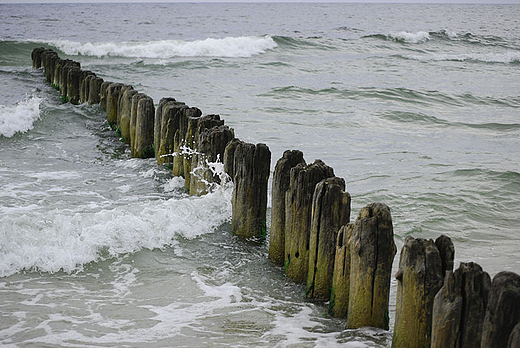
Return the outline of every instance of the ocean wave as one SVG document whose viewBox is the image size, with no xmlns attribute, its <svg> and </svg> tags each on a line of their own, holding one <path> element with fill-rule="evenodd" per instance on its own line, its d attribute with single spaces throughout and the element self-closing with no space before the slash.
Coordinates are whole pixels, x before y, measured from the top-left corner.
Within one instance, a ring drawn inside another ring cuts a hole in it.
<svg viewBox="0 0 520 348">
<path fill-rule="evenodd" d="M 402 43 L 413 43 L 413 44 L 426 42 L 431 39 L 430 33 L 422 31 L 414 32 L 401 31 L 399 32 L 394 32 L 387 34 L 374 34 L 361 37 L 364 38 L 371 38 L 380 39 L 388 41 L 392 41 Z"/>
<path fill-rule="evenodd" d="M 403 58 L 420 61 L 452 61 L 465 62 L 488 63 L 511 64 L 520 64 L 520 51 L 506 51 L 508 52 L 494 53 L 468 53 L 460 54 L 440 53 L 436 53 L 424 55 L 396 55 Z"/>
<path fill-rule="evenodd" d="M 11 137 L 18 132 L 26 132 L 34 127 L 34 123 L 40 116 L 40 104 L 42 100 L 41 98 L 35 96 L 31 96 L 19 102 L 14 106 L 8 106 L 0 105 L 0 136 Z"/>
<path fill-rule="evenodd" d="M 231 186 L 227 184 L 202 197 L 171 198 L 166 200 L 140 199 L 131 203 L 126 202 L 117 207 L 100 209 L 96 206 L 86 205 L 68 211 L 57 209 L 50 211 L 36 205 L 17 207 L 3 207 L 0 211 L 0 226 L 5 227 L 5 233 L 0 234 L 0 277 L 8 276 L 24 270 L 54 273 L 59 271 L 74 272 L 83 269 L 85 264 L 112 258 L 146 249 L 161 248 L 178 245 L 177 237 L 192 239 L 204 234 L 213 232 L 220 226 L 228 221 L 231 215 Z M 184 183 L 177 180 L 167 184 L 169 191 L 184 187 Z"/>
<path fill-rule="evenodd" d="M 161 59 L 176 57 L 224 57 L 229 58 L 238 57 L 249 57 L 260 54 L 277 47 L 277 43 L 269 36 L 243 36 L 241 37 L 229 37 L 218 39 L 212 38 L 208 38 L 204 40 L 188 41 L 176 40 L 165 40 L 142 42 L 82 42 L 66 40 L 58 40 L 46 41 L 45 43 L 53 46 L 68 55 L 80 55 L 100 57 L 107 56 L 115 56 L 137 58 L 163 58 Z"/>
</svg>

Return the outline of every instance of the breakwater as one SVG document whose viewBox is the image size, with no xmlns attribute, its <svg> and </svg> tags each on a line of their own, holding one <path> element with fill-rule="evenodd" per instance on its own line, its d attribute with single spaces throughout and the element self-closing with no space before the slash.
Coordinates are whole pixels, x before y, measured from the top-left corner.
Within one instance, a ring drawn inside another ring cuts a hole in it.
<svg viewBox="0 0 520 348">
<path fill-rule="evenodd" d="M 290 169 L 275 169 L 273 181 L 273 215 L 275 210 L 275 188 L 283 186 L 276 195 L 283 198 L 283 210 L 276 209 L 283 218 L 283 231 L 276 238 L 285 242 L 279 248 L 283 257 L 282 265 L 290 278 L 307 285 L 307 296 L 310 300 L 329 301 L 331 310 L 339 316 L 345 316 L 349 327 L 369 326 L 388 327 L 388 291 L 385 287 L 391 276 L 387 265 L 392 263 L 395 253 L 390 209 L 382 204 L 372 204 L 363 209 L 354 223 L 350 224 L 350 196 L 345 191 L 344 180 L 335 177 L 332 169 L 320 161 L 307 165 L 303 160 L 303 154 L 295 154 L 296 159 L 288 159 Z M 195 168 L 205 169 L 192 159 L 196 156 L 210 156 L 209 151 L 219 148 L 218 142 L 208 140 L 204 146 L 200 139 L 201 112 L 169 98 L 164 99 L 156 106 L 145 96 L 131 100 L 129 122 L 120 107 L 122 99 L 128 89 L 107 82 L 99 94 L 101 103 L 107 113 L 107 119 L 115 129 L 120 129 L 121 137 L 125 140 L 124 122 L 128 122 L 130 130 L 127 137 L 134 157 L 155 157 L 171 166 L 175 175 L 187 176 L 186 185 L 190 182 L 190 194 L 204 193 L 191 190 L 191 179 L 200 180 L 201 176 L 191 175 Z M 462 294 L 463 288 L 453 276 L 453 282 L 443 279 L 444 272 L 453 268 L 453 244 L 445 238 L 429 241 L 410 238 L 405 242 L 397 275 L 399 283 L 394 342 L 394 346 L 424 346 L 416 341 L 437 344 L 439 337 L 431 334 L 431 327 L 438 327 L 432 300 L 440 289 L 454 298 L 458 290 L 462 299 L 461 307 L 468 308 L 464 301 L 472 296 Z M 255 236 L 265 232 L 265 212 L 263 222 L 254 213 L 265 211 L 265 203 L 257 210 L 251 201 L 262 196 L 267 190 L 267 183 L 255 194 L 246 196 L 257 181 L 264 182 L 255 166 L 266 162 L 265 151 L 232 139 L 225 146 L 223 160 L 226 171 L 234 180 L 233 200 L 242 199 L 249 204 L 242 214 L 238 213 L 233 202 L 233 229 L 236 233 L 246 218 L 256 221 L 248 232 Z M 459 317 L 450 321 L 460 331 L 469 326 Z M 73 87 L 64 99 L 76 103 L 85 102 L 85 99 L 73 100 L 75 92 Z M 513 306 L 507 305 L 503 313 L 514 320 Z M 493 312 L 490 325 L 504 326 Z M 140 149 L 134 149 L 138 134 L 143 134 Z M 275 245 L 274 219 L 273 220 L 270 244 Z M 214 116 L 207 119 L 208 124 L 222 122 Z M 486 280 L 469 284 L 482 284 L 482 289 L 487 289 Z M 515 284 L 509 277 L 499 284 Z M 473 322 L 480 322 L 472 315 L 463 315 Z M 499 336 L 510 338 L 506 328 Z M 490 309 L 489 302 L 481 300 L 482 306 Z M 460 272 L 460 279 L 469 279 L 465 272 Z M 152 133 L 148 130 L 151 119 L 154 125 Z M 161 145 L 165 148 L 164 154 L 158 154 Z M 219 180 L 210 177 L 211 169 L 206 173 L 210 180 Z M 289 179 L 282 183 L 277 176 Z M 482 298 L 490 298 L 484 290 Z M 63 93 L 63 86 L 54 83 Z M 80 91 L 84 81 L 80 80 Z M 277 207 L 282 201 L 277 199 Z M 332 286 L 330 273 L 332 267 Z M 74 77 L 79 74 L 66 75 Z"/>
</svg>

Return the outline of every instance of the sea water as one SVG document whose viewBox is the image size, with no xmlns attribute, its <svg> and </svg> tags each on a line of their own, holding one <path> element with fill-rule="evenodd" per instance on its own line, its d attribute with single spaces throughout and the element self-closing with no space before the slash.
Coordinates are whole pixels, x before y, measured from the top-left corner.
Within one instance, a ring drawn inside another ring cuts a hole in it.
<svg viewBox="0 0 520 348">
<path fill-rule="evenodd" d="M 304 301 L 304 286 L 291 281 L 267 259 L 268 241 L 243 241 L 232 235 L 230 223 L 232 185 L 226 184 L 201 197 L 186 196 L 183 182 L 153 160 L 131 159 L 128 148 L 106 124 L 106 117 L 99 106 L 62 104 L 60 95 L 45 82 L 42 71 L 31 69 L 30 51 L 37 46 L 49 47 L 107 80 L 129 84 L 158 101 L 163 97 L 174 97 L 209 114 L 218 113 L 243 141 L 267 143 L 272 152 L 271 169 L 286 149 L 302 149 L 308 163 L 319 157 L 345 179 L 352 198 L 352 222 L 362 206 L 372 202 L 384 202 L 391 207 L 396 244 L 400 250 L 406 237 L 437 238 L 441 233 L 451 237 L 456 247 L 456 262 L 476 261 L 492 276 L 503 269 L 520 273 L 520 5 L 264 4 L 213 4 L 0 4 L 0 346 L 105 347 L 221 346 L 388 347 L 392 332 L 374 329 L 345 330 L 344 320 L 327 317 L 327 304 Z M 396 281 L 391 280 L 390 325 L 394 322 Z"/>
</svg>

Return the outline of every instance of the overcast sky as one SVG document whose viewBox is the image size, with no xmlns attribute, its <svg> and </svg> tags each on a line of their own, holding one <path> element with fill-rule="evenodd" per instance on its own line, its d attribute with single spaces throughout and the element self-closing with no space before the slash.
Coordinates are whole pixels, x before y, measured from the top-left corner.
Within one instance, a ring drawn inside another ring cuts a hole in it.
<svg viewBox="0 0 520 348">
<path fill-rule="evenodd" d="M 354 3 L 461 3 L 484 4 L 520 4 L 520 0 L 326 0 L 322 1 L 316 0 L 108 0 L 110 1 L 102 0 L 0 0 L 0 4 L 3 3 L 74 3 L 113 2 L 148 2 L 152 3 L 163 2 L 169 3 L 182 2 L 313 2 L 318 3 L 322 2 L 324 3 L 331 2 Z"/>
</svg>

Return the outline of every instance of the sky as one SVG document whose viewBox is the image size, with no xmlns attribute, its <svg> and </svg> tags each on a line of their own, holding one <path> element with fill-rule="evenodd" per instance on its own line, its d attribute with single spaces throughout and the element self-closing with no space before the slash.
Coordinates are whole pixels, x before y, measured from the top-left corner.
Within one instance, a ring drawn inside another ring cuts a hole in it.
<svg viewBox="0 0 520 348">
<path fill-rule="evenodd" d="M 0 0 L 0 4 L 5 3 L 85 3 L 107 2 L 130 3 L 138 2 L 143 3 L 156 3 L 195 2 L 199 3 L 200 2 L 304 2 L 325 3 L 330 2 L 353 3 L 450 3 L 491 4 L 520 4 L 520 0 L 107 0 L 29 0 Z"/>
<path fill-rule="evenodd" d="M 155 3 L 159 2 L 164 3 L 187 2 L 303 2 L 326 3 L 330 2 L 353 3 L 456 3 L 485 4 L 520 4 L 520 0 L 107 0 L 29 0 L 0 0 L 0 4 L 3 3 L 84 3 L 109 2 L 128 3 L 132 2 L 151 3 Z"/>
</svg>

